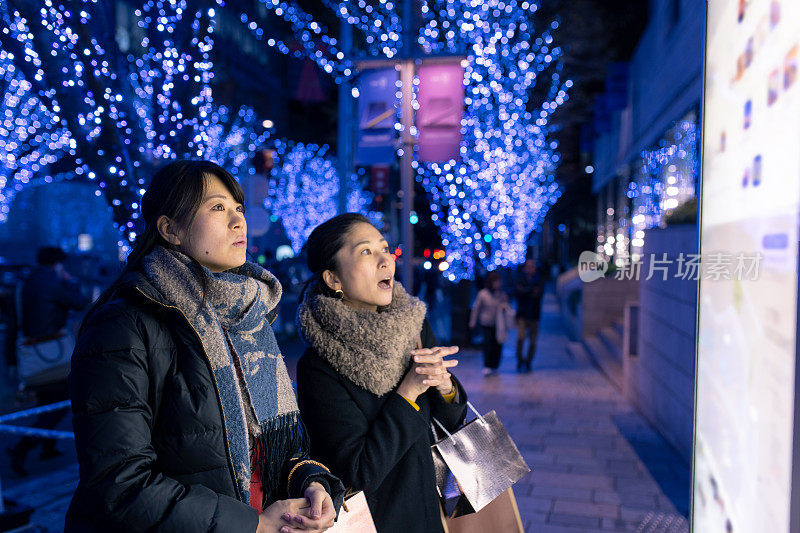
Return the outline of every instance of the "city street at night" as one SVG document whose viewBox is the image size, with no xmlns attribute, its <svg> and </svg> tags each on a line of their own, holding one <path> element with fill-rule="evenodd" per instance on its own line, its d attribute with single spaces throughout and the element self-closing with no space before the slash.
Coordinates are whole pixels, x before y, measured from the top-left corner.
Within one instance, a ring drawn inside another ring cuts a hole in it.
<svg viewBox="0 0 800 533">
<path fill-rule="evenodd" d="M 781 0 L 0 0 L 0 532 L 429 533 L 800 533 L 800 91 L 800 1 Z"/>
</svg>

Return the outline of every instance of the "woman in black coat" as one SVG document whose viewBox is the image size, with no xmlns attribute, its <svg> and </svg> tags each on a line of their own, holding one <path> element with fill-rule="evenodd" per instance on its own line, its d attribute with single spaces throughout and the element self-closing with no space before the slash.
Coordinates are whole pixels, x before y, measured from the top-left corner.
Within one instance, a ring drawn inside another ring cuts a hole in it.
<svg viewBox="0 0 800 533">
<path fill-rule="evenodd" d="M 299 363 L 297 372 L 299 405 L 312 442 L 312 452 L 326 462 L 350 490 L 363 490 L 379 533 L 442 533 L 442 526 L 431 450 L 433 417 L 452 431 L 464 421 L 467 395 L 449 371 L 458 361 L 444 359 L 458 349 L 438 347 L 426 316 L 426 305 L 406 292 L 394 279 L 395 264 L 385 239 L 364 216 L 346 213 L 321 224 L 312 232 L 306 245 L 309 268 L 315 275 L 307 287 L 298 312 L 299 329 L 309 346 Z"/>
<path fill-rule="evenodd" d="M 277 279 L 258 265 L 246 262 L 246 226 L 241 188 L 229 173 L 211 162 L 178 160 L 157 172 L 141 202 L 146 229 L 138 238 L 122 276 L 87 314 L 73 355 L 69 386 L 81 478 L 66 516 L 66 531 L 197 531 L 287 533 L 322 532 L 332 525 L 344 487 L 324 466 L 309 459 L 307 440 L 286 369 L 270 325 L 282 291 Z"/>
</svg>

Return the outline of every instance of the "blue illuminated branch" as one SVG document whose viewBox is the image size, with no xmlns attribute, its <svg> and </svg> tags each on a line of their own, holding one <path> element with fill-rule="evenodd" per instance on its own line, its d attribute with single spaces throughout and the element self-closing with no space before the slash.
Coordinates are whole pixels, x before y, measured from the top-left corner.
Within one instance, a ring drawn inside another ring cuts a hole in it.
<svg viewBox="0 0 800 533">
<path fill-rule="evenodd" d="M 15 65 L 15 61 L 27 62 L 32 69 L 34 77 L 40 80 L 45 75 L 41 69 L 42 63 L 32 44 L 33 37 L 26 20 L 17 12 L 11 13 L 5 12 L 3 34 L 19 43 L 23 58 L 16 58 L 14 53 L 0 46 L 0 88 L 2 92 L 2 101 L 0 105 L 0 223 L 7 221 L 11 203 L 18 192 L 30 185 L 53 183 L 54 178 L 48 171 L 49 165 L 55 162 L 73 147 L 74 143 L 60 115 L 61 108 L 52 102 L 53 92 L 49 91 L 41 96 L 35 91 L 33 85 Z"/>
<path fill-rule="evenodd" d="M 239 14 L 239 19 L 257 39 L 265 43 L 272 48 L 286 55 L 292 55 L 298 58 L 307 57 L 316 63 L 322 70 L 338 79 L 352 75 L 352 66 L 349 58 L 345 58 L 343 53 L 338 50 L 337 39 L 326 34 L 327 29 L 295 4 L 279 0 L 259 0 L 262 5 L 288 22 L 298 43 L 302 46 L 302 51 L 293 51 L 283 40 L 268 35 L 253 17 L 244 12 Z M 224 6 L 224 0 L 216 0 L 219 5 Z"/>
<path fill-rule="evenodd" d="M 376 3 L 367 3 L 362 0 L 360 1 L 335 2 L 331 0 L 323 0 L 323 4 L 334 12 L 341 19 L 343 23 L 347 23 L 360 30 L 365 36 L 365 44 L 369 55 L 376 56 L 394 57 L 398 52 L 401 44 L 402 28 L 401 20 L 397 14 L 394 2 L 388 1 L 380 1 Z"/>
</svg>

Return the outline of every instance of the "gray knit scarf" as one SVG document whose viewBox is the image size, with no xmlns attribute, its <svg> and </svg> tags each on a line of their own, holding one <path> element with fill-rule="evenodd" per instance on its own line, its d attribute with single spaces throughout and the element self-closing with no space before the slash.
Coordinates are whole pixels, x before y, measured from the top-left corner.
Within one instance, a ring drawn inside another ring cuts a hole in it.
<svg viewBox="0 0 800 533">
<path fill-rule="evenodd" d="M 267 461 L 263 462 L 261 470 L 265 499 L 274 497 L 281 468 L 290 457 L 281 457 L 293 453 L 304 438 L 293 388 L 267 316 L 277 305 L 282 293 L 281 285 L 272 274 L 258 265 L 248 262 L 237 268 L 220 273 L 213 273 L 179 252 L 158 246 L 143 261 L 143 269 L 146 277 L 167 302 L 179 308 L 199 335 L 206 356 L 211 364 L 221 400 L 229 447 L 242 501 L 250 504 L 251 454 L 258 443 L 266 447 Z M 205 292 L 199 278 L 204 274 L 206 281 Z"/>
<path fill-rule="evenodd" d="M 354 383 L 378 396 L 382 396 L 395 388 L 406 372 L 411 362 L 410 351 L 416 348 L 426 312 L 426 305 L 416 297 L 410 296 L 398 282 L 394 282 L 392 303 L 376 312 L 356 309 L 341 300 L 329 297 L 321 293 L 317 282 L 312 281 L 307 289 L 298 310 L 297 319 L 299 330 L 304 340 L 318 352 L 336 371 L 349 379 Z"/>
</svg>

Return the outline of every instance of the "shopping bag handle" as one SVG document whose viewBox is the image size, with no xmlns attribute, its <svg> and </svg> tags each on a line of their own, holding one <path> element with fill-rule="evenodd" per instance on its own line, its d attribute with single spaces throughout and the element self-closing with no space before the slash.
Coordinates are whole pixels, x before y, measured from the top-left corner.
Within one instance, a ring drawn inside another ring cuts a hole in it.
<svg viewBox="0 0 800 533">
<path fill-rule="evenodd" d="M 480 421 L 485 425 L 486 421 L 476 408 L 470 403 L 472 402 L 466 401 L 467 405 L 475 414 Z M 433 422 L 446 434 L 448 439 L 452 438 L 452 434 L 434 417 L 432 417 Z"/>
</svg>

